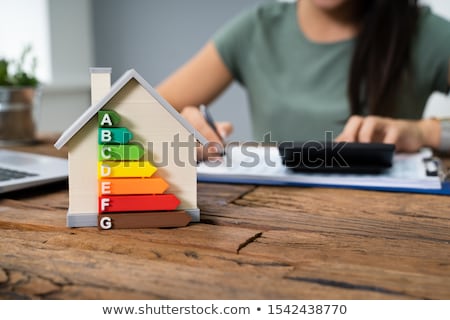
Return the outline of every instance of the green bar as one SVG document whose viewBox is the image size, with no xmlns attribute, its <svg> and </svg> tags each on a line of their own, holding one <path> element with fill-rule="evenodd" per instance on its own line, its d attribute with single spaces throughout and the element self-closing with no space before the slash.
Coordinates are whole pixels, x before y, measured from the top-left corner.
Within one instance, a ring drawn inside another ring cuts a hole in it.
<svg viewBox="0 0 450 320">
<path fill-rule="evenodd" d="M 98 131 L 98 143 L 101 144 L 126 144 L 132 139 L 133 135 L 127 128 L 99 128 Z"/>
<path fill-rule="evenodd" d="M 144 154 L 144 150 L 141 145 L 135 144 L 129 144 L 125 145 L 99 145 L 98 153 L 98 157 L 99 161 L 109 160 L 114 161 L 140 160 Z"/>
<path fill-rule="evenodd" d="M 120 122 L 121 119 L 119 115 L 115 111 L 109 110 L 98 111 L 98 127 L 113 127 L 117 126 Z"/>
</svg>

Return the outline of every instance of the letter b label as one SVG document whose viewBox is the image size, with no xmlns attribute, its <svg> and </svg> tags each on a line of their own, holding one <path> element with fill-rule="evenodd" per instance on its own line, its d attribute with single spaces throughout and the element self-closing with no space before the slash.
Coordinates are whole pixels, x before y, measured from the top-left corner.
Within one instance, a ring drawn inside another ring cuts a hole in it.
<svg viewBox="0 0 450 320">
<path fill-rule="evenodd" d="M 112 140 L 112 132 L 109 130 L 101 130 L 101 142 L 104 143 L 111 142 Z"/>
</svg>

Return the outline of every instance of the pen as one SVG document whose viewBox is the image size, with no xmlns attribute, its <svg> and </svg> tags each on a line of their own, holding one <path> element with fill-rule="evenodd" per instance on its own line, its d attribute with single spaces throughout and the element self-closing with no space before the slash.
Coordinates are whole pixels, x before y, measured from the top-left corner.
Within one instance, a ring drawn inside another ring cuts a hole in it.
<svg viewBox="0 0 450 320">
<path fill-rule="evenodd" d="M 201 104 L 203 105 L 200 105 L 200 111 L 210 127 L 211 127 L 223 144 L 223 140 L 221 134 L 219 133 L 214 121 L 210 113 L 207 109 L 205 105 Z"/>
<path fill-rule="evenodd" d="M 205 105 L 201 104 L 203 105 L 200 105 L 200 111 L 208 124 L 213 130 L 219 138 L 223 146 L 221 146 L 222 150 L 218 152 L 222 156 L 226 155 L 225 154 L 225 151 L 223 150 L 224 146 L 224 142 L 220 133 L 219 133 L 214 121 L 210 113 L 207 109 Z"/>
</svg>

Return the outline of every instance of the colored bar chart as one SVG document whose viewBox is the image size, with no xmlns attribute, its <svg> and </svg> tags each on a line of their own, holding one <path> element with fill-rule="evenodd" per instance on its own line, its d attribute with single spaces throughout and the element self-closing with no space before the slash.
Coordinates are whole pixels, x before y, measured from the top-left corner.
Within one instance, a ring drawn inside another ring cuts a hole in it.
<svg viewBox="0 0 450 320">
<path fill-rule="evenodd" d="M 143 227 L 175 227 L 187 225 L 190 221 L 190 216 L 184 211 L 176 210 L 181 202 L 174 194 L 165 194 L 170 185 L 162 178 L 153 176 L 158 169 L 144 158 L 145 151 L 141 143 L 133 141 L 133 134 L 128 128 L 120 127 L 121 116 L 112 110 L 100 110 L 98 114 L 98 204 L 99 222 L 98 226 L 101 230 L 130 227 L 134 228 Z M 108 217 L 101 217 L 108 213 Z"/>
</svg>

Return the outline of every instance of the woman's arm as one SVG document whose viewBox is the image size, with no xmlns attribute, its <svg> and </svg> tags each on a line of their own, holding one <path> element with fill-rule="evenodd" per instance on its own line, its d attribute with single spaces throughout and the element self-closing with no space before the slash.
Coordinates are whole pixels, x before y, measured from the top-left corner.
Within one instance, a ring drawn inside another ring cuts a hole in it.
<svg viewBox="0 0 450 320">
<path fill-rule="evenodd" d="M 156 89 L 169 103 L 179 111 L 188 106 L 198 106 L 202 104 L 208 104 L 216 98 L 232 81 L 233 77 L 223 62 L 213 42 L 209 42 L 189 61 L 160 84 Z"/>
<path fill-rule="evenodd" d="M 366 117 L 356 116 L 352 116 L 347 122 L 341 134 L 336 139 L 336 141 L 357 142 L 379 142 L 395 144 L 397 151 L 412 152 L 418 151 L 422 147 L 430 147 L 437 150 L 441 145 L 441 126 L 440 121 L 435 119 L 407 120 L 396 119 L 373 116 Z M 448 84 L 450 88 L 450 60 L 449 58 L 448 69 Z"/>
<path fill-rule="evenodd" d="M 231 133 L 233 128 L 230 122 L 221 122 L 215 124 L 222 137 L 217 136 L 214 130 L 210 127 L 198 108 L 202 104 L 207 105 L 226 89 L 233 79 L 231 74 L 222 60 L 213 42 L 209 42 L 189 61 L 165 80 L 155 89 L 175 108 L 210 142 L 214 142 L 220 145 L 223 144 L 223 139 Z M 199 154 L 198 159 L 203 158 L 203 155 Z"/>
<path fill-rule="evenodd" d="M 336 139 L 336 141 L 355 142 L 369 143 L 370 142 L 378 142 L 395 144 L 397 152 L 415 152 L 424 147 L 438 148 L 440 144 L 440 124 L 439 120 L 433 119 L 411 120 L 396 119 L 383 117 L 373 116 L 364 117 L 358 116 L 352 116 L 347 122 L 341 134 Z"/>
</svg>

